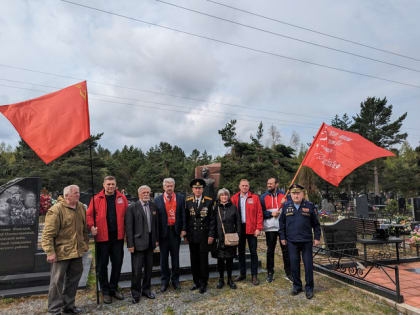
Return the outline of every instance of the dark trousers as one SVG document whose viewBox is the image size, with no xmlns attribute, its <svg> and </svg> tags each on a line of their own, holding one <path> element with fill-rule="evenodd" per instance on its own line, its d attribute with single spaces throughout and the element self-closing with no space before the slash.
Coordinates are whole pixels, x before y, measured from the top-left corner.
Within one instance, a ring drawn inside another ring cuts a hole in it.
<svg viewBox="0 0 420 315">
<path fill-rule="evenodd" d="M 78 285 L 80 279 L 83 271 L 82 257 L 71 259 L 58 261 L 52 264 L 48 297 L 48 312 L 53 314 L 57 313 L 57 314 L 61 313 L 62 309 L 72 309 L 75 305 L 75 298 Z"/>
<path fill-rule="evenodd" d="M 208 281 L 209 275 L 208 250 L 207 245 L 198 243 L 189 243 L 190 256 L 191 266 L 193 276 L 193 280 L 196 285 L 201 287 L 206 286 Z"/>
<path fill-rule="evenodd" d="M 141 297 L 142 293 L 150 293 L 151 285 L 151 280 L 153 264 L 153 250 L 151 245 L 151 241 L 152 237 L 150 233 L 149 237 L 150 243 L 148 249 L 141 251 L 135 251 L 131 255 L 132 272 L 131 281 L 131 293 L 133 298 L 137 300 Z"/>
<path fill-rule="evenodd" d="M 277 243 L 277 239 L 279 239 L 279 235 L 278 232 L 274 231 L 272 232 L 265 232 L 266 237 L 267 251 L 267 272 L 273 274 L 274 272 L 274 262 L 275 250 Z M 279 242 L 280 244 L 283 258 L 284 268 L 286 275 L 291 275 L 290 259 L 289 256 L 287 245 L 283 245 Z"/>
<path fill-rule="evenodd" d="M 218 258 L 217 261 L 217 268 L 219 272 L 220 278 L 224 278 L 224 270 L 226 269 L 228 277 L 229 278 L 233 277 L 232 276 L 232 270 L 233 262 L 233 258 Z"/>
<path fill-rule="evenodd" d="M 123 260 L 124 252 L 123 248 L 124 244 L 124 240 L 112 240 L 114 241 L 97 242 L 97 256 L 98 276 L 101 290 L 104 295 L 113 295 L 118 289 L 118 284 L 120 277 Z M 109 282 L 108 280 L 108 264 L 110 259 L 111 261 L 111 274 Z"/>
<path fill-rule="evenodd" d="M 239 259 L 240 269 L 240 275 L 246 275 L 246 261 L 245 252 L 246 240 L 248 243 L 248 245 L 251 256 L 251 273 L 253 276 L 258 274 L 258 266 L 257 243 L 257 238 L 252 234 L 246 234 L 246 224 L 242 224 L 238 248 Z"/>
<path fill-rule="evenodd" d="M 303 260 L 305 272 L 305 290 L 313 290 L 314 286 L 313 275 L 313 270 L 312 247 L 312 242 L 288 242 L 288 248 L 290 257 L 292 277 L 293 279 L 293 287 L 298 290 L 302 289 L 302 284 L 300 276 L 300 268 L 301 254 Z"/>
<path fill-rule="evenodd" d="M 160 251 L 161 280 L 162 284 L 168 284 L 171 278 L 172 283 L 179 283 L 179 256 L 180 244 L 181 240 L 179 235 L 175 231 L 174 227 L 170 225 L 168 233 L 167 238 L 161 239 L 159 243 Z M 170 272 L 169 265 L 169 253 L 171 256 L 171 261 L 172 273 Z"/>
</svg>

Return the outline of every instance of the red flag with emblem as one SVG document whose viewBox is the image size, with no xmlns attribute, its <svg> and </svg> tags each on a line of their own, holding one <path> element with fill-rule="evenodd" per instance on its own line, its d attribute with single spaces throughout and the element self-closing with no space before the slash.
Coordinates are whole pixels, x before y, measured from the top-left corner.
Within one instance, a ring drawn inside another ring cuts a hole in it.
<svg viewBox="0 0 420 315">
<path fill-rule="evenodd" d="M 341 130 L 323 123 L 317 134 L 304 159 L 302 165 L 312 168 L 318 175 L 333 185 L 338 186 L 341 181 L 356 168 L 368 162 L 377 158 L 389 156 L 395 156 L 395 154 L 378 146 L 356 133 Z"/>
<path fill-rule="evenodd" d="M 14 104 L 0 106 L 0 111 L 13 125 L 22 138 L 43 161 L 47 164 L 54 160 L 90 137 L 90 131 L 88 101 L 87 88 L 86 81 L 85 81 L 55 92 L 30 100 Z"/>
</svg>

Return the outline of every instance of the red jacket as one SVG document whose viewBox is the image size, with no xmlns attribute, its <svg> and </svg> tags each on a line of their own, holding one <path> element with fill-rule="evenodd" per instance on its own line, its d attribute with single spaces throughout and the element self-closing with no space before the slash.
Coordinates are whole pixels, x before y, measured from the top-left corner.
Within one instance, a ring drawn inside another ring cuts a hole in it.
<svg viewBox="0 0 420 315">
<path fill-rule="evenodd" d="M 101 192 L 95 195 L 94 199 L 96 214 L 96 225 L 98 232 L 96 238 L 96 242 L 103 242 L 108 241 L 107 213 L 107 202 L 105 196 L 104 189 Z M 116 189 L 115 203 L 116 201 L 116 210 L 118 233 L 118 240 L 124 239 L 125 234 L 124 223 L 124 219 L 127 207 L 128 207 L 128 202 L 125 196 Z M 94 226 L 93 213 L 93 204 L 91 199 L 89 207 L 86 213 L 87 225 L 90 232 L 92 226 Z"/>
<path fill-rule="evenodd" d="M 260 201 L 258 195 L 248 192 L 248 195 L 246 203 L 246 234 L 254 234 L 256 230 L 263 231 L 263 214 Z M 236 206 L 239 212 L 240 205 L 238 205 L 240 197 L 240 191 L 233 196 L 231 198 L 232 203 Z"/>
</svg>

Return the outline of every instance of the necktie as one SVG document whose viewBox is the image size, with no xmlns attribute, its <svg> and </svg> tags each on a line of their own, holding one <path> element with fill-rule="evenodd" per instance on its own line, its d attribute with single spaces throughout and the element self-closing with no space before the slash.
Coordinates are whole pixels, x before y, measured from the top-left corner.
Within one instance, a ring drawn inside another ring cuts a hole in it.
<svg viewBox="0 0 420 315">
<path fill-rule="evenodd" d="M 146 215 L 148 227 L 149 234 L 151 231 L 151 219 L 149 206 L 148 202 L 145 202 L 143 207 Z"/>
</svg>

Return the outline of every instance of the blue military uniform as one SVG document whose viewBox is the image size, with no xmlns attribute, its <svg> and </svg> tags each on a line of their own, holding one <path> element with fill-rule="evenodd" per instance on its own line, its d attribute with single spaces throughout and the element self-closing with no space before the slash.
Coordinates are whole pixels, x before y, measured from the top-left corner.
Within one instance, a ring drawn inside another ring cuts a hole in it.
<svg viewBox="0 0 420 315">
<path fill-rule="evenodd" d="M 302 284 L 300 276 L 300 256 L 302 255 L 305 271 L 305 289 L 307 293 L 313 294 L 314 283 L 313 278 L 313 271 L 312 248 L 313 239 L 320 240 L 321 233 L 320 226 L 315 206 L 310 202 L 304 199 L 297 208 L 293 201 L 289 200 L 284 204 L 280 218 L 279 231 L 281 240 L 287 240 L 291 266 L 291 271 L 293 279 L 293 295 L 302 291 Z M 312 230 L 315 232 L 313 237 Z"/>
</svg>

